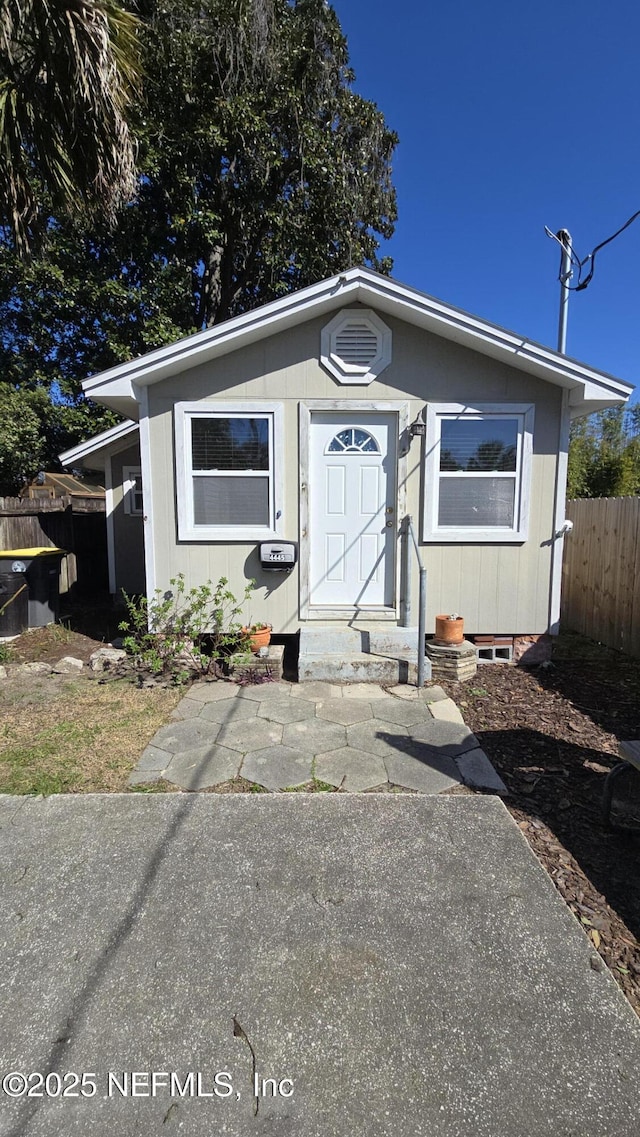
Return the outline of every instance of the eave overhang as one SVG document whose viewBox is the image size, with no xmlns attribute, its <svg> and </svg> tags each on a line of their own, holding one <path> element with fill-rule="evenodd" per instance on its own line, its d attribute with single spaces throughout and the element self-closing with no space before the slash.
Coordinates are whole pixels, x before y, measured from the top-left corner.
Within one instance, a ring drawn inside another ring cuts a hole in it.
<svg viewBox="0 0 640 1137">
<path fill-rule="evenodd" d="M 534 342 L 365 268 L 352 268 L 343 273 L 213 327 L 91 377 L 82 384 L 85 395 L 136 418 L 141 388 L 153 384 L 317 317 L 328 315 L 348 304 L 362 304 L 570 391 L 569 404 L 572 418 L 607 407 L 624 404 L 634 388 L 629 384 Z"/>
<path fill-rule="evenodd" d="M 61 463 L 64 467 L 80 467 L 87 466 L 93 469 L 104 469 L 107 456 L 127 447 L 134 442 L 139 430 L 139 423 L 130 420 L 126 420 L 114 427 L 76 445 L 58 456 Z"/>
</svg>

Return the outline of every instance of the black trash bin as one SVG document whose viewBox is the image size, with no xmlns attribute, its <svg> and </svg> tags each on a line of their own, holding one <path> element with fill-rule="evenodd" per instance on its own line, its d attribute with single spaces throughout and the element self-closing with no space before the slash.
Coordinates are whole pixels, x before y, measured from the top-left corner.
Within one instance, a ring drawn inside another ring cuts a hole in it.
<svg viewBox="0 0 640 1137">
<path fill-rule="evenodd" d="M 0 574 L 7 571 L 12 572 L 23 573 L 26 579 L 28 596 L 28 627 L 40 627 L 56 621 L 59 615 L 59 580 L 61 559 L 65 554 L 64 550 L 53 547 L 24 548 L 0 551 Z"/>
<path fill-rule="evenodd" d="M 0 637 L 12 637 L 20 635 L 28 626 L 28 585 L 25 572 L 15 572 L 0 568 Z"/>
</svg>

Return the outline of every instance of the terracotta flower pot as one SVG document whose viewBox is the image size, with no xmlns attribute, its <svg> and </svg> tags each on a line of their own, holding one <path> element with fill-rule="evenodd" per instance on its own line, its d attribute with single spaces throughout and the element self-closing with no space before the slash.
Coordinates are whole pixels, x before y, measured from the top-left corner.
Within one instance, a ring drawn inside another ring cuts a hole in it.
<svg viewBox="0 0 640 1137">
<path fill-rule="evenodd" d="M 448 615 L 437 615 L 435 622 L 436 628 L 435 643 L 442 645 L 458 645 L 462 643 L 464 638 L 464 619 L 461 617 L 452 617 Z"/>
<path fill-rule="evenodd" d="M 249 628 L 243 628 L 242 630 L 249 638 L 249 646 L 252 652 L 257 653 L 260 649 L 269 645 L 270 642 L 272 627 L 268 625 L 256 630 L 252 630 Z"/>
</svg>

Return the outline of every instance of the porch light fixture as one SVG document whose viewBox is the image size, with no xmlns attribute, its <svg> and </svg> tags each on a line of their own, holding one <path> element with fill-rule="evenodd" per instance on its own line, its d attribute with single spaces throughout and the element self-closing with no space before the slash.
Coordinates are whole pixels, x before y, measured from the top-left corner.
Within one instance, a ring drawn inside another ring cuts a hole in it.
<svg viewBox="0 0 640 1137">
<path fill-rule="evenodd" d="M 412 437 L 423 437 L 426 433 L 426 424 L 423 417 L 424 409 L 422 408 L 418 413 L 414 422 L 410 425 L 409 430 Z"/>
</svg>

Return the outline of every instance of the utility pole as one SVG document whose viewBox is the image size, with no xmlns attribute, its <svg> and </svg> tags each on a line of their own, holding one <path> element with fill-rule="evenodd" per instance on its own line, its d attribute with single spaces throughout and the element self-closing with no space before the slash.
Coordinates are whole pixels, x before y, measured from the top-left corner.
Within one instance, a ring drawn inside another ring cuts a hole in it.
<svg viewBox="0 0 640 1137">
<path fill-rule="evenodd" d="M 566 347 L 568 312 L 568 308 L 570 292 L 570 282 L 572 275 L 571 261 L 572 247 L 572 240 L 571 235 L 566 229 L 562 229 L 555 235 L 562 247 L 562 257 L 560 273 L 560 284 L 561 288 L 558 333 L 558 345 L 557 349 L 559 353 L 566 354 Z"/>
</svg>

